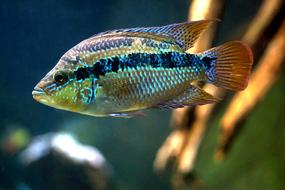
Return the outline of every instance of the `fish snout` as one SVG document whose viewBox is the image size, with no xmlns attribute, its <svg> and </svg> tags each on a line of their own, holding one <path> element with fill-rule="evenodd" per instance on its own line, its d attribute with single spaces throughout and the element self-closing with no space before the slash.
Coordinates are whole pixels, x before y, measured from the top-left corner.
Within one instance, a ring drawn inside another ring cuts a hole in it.
<svg viewBox="0 0 285 190">
<path fill-rule="evenodd" d="M 35 85 L 33 92 L 32 90 L 32 94 L 33 96 L 44 95 L 45 93 L 43 89 L 36 86 Z"/>
<path fill-rule="evenodd" d="M 46 100 L 45 96 L 46 98 L 46 94 L 44 90 L 37 85 L 36 85 L 33 90 L 32 93 L 33 98 L 37 101 L 41 103 L 45 103 Z"/>
</svg>

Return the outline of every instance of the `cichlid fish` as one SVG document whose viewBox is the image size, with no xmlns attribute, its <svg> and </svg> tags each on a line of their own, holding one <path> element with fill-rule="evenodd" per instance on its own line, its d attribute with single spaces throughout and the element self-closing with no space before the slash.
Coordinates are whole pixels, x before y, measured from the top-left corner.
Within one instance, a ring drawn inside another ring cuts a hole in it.
<svg viewBox="0 0 285 190">
<path fill-rule="evenodd" d="M 234 91 L 242 90 L 246 88 L 253 61 L 252 51 L 247 45 L 237 41 L 229 42 L 201 53 L 195 54 L 185 53 L 188 49 L 192 47 L 197 39 L 212 21 L 208 20 L 203 20 L 156 27 L 135 28 L 114 30 L 97 34 L 81 42 L 66 52 L 55 66 L 35 87 L 32 93 L 34 99 L 46 105 L 60 109 L 96 116 L 107 116 L 130 117 L 142 114 L 138 110 L 150 108 L 173 109 L 185 106 L 201 105 L 216 102 L 218 99 L 192 83 L 196 81 L 204 81 Z"/>
</svg>

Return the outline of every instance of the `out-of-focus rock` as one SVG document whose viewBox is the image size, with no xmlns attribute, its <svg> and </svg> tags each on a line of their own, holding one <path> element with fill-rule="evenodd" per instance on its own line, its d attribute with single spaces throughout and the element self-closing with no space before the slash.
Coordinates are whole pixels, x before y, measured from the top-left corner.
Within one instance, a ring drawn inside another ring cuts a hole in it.
<svg viewBox="0 0 285 190">
<path fill-rule="evenodd" d="M 27 148 L 20 154 L 20 159 L 24 166 L 25 178 L 25 182 L 33 189 L 39 189 L 43 190 L 46 189 L 63 190 L 67 189 L 69 190 L 74 189 L 95 190 L 103 190 L 110 189 L 110 185 L 112 172 L 110 167 L 103 155 L 94 147 L 86 145 L 80 144 L 75 138 L 70 135 L 65 133 L 53 134 L 52 133 L 34 138 Z"/>
</svg>

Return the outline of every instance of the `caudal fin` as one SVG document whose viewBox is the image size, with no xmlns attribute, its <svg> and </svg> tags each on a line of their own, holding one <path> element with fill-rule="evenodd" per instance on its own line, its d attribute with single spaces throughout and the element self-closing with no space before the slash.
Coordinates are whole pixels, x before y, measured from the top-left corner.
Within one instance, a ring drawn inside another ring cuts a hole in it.
<svg viewBox="0 0 285 190">
<path fill-rule="evenodd" d="M 248 81 L 252 66 L 253 62 L 253 55 L 251 49 L 245 44 L 241 42 L 237 41 L 232 41 L 206 51 L 201 54 L 200 55 L 205 64 L 206 70 L 207 80 L 212 83 L 218 86 L 231 90 L 237 91 L 245 89 L 247 87 Z"/>
</svg>

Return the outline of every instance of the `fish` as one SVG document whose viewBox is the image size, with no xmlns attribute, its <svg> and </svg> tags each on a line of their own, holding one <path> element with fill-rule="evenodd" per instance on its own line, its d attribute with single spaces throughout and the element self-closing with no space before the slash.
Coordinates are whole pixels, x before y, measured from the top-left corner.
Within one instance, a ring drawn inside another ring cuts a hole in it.
<svg viewBox="0 0 285 190">
<path fill-rule="evenodd" d="M 35 100 L 45 105 L 64 110 L 99 117 L 109 116 L 126 118 L 144 115 L 143 110 L 153 108 L 170 110 L 187 106 L 194 106 L 214 103 L 220 100 L 196 85 L 200 81 L 212 84 L 228 90 L 239 91 L 246 88 L 253 63 L 253 55 L 249 46 L 240 41 L 231 41 L 199 53 L 186 53 L 193 46 L 202 33 L 214 20 L 199 20 L 197 21 L 185 22 L 155 27 L 141 27 L 111 30 L 94 35 L 84 40 L 73 47 L 63 55 L 53 69 L 44 76 L 34 88 L 32 95 Z"/>
</svg>

